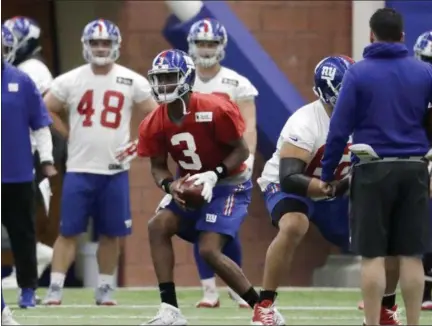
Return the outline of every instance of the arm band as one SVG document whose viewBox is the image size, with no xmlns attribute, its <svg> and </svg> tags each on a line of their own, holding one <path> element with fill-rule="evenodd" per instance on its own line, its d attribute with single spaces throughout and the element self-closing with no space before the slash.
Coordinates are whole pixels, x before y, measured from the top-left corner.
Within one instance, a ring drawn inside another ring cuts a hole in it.
<svg viewBox="0 0 432 326">
<path fill-rule="evenodd" d="M 170 186 L 171 184 L 174 180 L 171 178 L 166 178 L 161 181 L 160 186 L 167 194 L 171 194 L 170 191 Z"/>
<path fill-rule="evenodd" d="M 216 174 L 219 180 L 226 177 L 228 174 L 228 170 L 224 163 L 222 163 L 219 165 L 213 170 Z"/>
<path fill-rule="evenodd" d="M 306 197 L 311 178 L 303 174 L 305 170 L 307 164 L 303 160 L 296 158 L 281 158 L 280 162 L 279 173 L 279 177 L 281 188 L 283 192 L 297 195 L 301 196 Z"/>
</svg>

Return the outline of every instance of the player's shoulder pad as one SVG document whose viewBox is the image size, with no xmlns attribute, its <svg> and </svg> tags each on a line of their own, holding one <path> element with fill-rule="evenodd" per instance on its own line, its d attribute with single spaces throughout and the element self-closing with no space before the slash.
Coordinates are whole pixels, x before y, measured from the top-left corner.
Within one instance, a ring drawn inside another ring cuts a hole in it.
<svg viewBox="0 0 432 326">
<path fill-rule="evenodd" d="M 288 122 L 291 123 L 299 124 L 304 125 L 310 125 L 311 121 L 313 118 L 316 105 L 319 104 L 319 100 L 312 102 L 305 105 L 298 109 L 289 117 Z"/>
<path fill-rule="evenodd" d="M 86 78 L 86 75 L 90 73 L 91 72 L 90 67 L 90 65 L 82 65 L 59 75 L 54 80 L 70 81 L 74 81 L 80 79 Z"/>
<path fill-rule="evenodd" d="M 231 110 L 234 108 L 238 108 L 236 104 L 231 100 L 221 96 L 214 94 L 210 93 L 210 94 L 205 93 L 193 92 L 193 95 L 196 100 L 197 110 L 200 111 L 218 111 L 216 112 Z"/>
</svg>

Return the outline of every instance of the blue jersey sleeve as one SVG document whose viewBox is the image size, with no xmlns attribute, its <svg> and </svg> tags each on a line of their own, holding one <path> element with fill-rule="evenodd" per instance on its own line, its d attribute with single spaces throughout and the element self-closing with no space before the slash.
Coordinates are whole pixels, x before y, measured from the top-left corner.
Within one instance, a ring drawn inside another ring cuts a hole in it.
<svg viewBox="0 0 432 326">
<path fill-rule="evenodd" d="M 26 76 L 25 83 L 25 94 L 27 102 L 29 115 L 29 125 L 32 130 L 37 130 L 48 126 L 52 124 L 52 120 L 45 105 L 41 95 L 34 82 L 30 78 Z"/>
</svg>

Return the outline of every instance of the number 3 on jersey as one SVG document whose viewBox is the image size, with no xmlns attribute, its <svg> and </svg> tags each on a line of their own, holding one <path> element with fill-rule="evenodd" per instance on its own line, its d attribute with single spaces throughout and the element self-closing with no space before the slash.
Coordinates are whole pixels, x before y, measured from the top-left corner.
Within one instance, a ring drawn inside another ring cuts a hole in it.
<svg viewBox="0 0 432 326">
<path fill-rule="evenodd" d="M 185 170 L 200 170 L 202 167 L 202 163 L 200 158 L 196 151 L 197 150 L 195 141 L 193 135 L 187 132 L 183 132 L 185 133 L 181 133 L 173 135 L 171 139 L 171 145 L 176 146 L 182 142 L 186 142 L 186 149 L 182 151 L 184 156 L 190 159 L 191 163 L 186 162 L 181 160 L 178 161 L 178 164 Z"/>
<path fill-rule="evenodd" d="M 103 98 L 103 109 L 101 113 L 100 120 L 100 124 L 105 127 L 113 129 L 117 129 L 119 127 L 121 120 L 121 111 L 123 107 L 124 103 L 124 96 L 122 93 L 115 91 L 109 90 L 104 93 Z M 90 127 L 93 125 L 92 116 L 96 113 L 93 104 L 93 90 L 87 90 L 82 97 L 78 105 L 77 110 L 80 115 L 84 115 L 83 126 L 86 127 Z M 110 103 L 114 102 L 115 104 Z"/>
</svg>

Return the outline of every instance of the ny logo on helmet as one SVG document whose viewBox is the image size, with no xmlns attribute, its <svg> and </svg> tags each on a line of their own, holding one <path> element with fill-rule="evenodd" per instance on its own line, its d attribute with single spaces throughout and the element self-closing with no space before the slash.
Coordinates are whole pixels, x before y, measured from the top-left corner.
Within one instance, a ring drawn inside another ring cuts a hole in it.
<svg viewBox="0 0 432 326">
<path fill-rule="evenodd" d="M 325 66 L 322 68 L 321 77 L 323 79 L 333 81 L 336 75 L 336 68 L 327 66 Z"/>
</svg>

